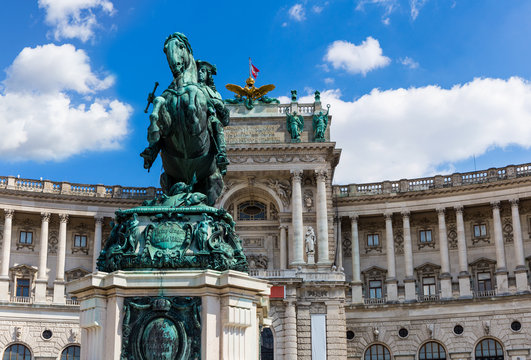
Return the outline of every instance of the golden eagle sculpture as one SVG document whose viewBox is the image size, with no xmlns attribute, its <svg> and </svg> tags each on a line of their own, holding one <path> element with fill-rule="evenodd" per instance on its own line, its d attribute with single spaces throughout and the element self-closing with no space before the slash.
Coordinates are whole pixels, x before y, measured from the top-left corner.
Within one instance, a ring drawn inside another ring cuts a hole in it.
<svg viewBox="0 0 531 360">
<path fill-rule="evenodd" d="M 235 99 L 226 99 L 225 102 L 231 104 L 244 103 L 249 110 L 253 108 L 255 101 L 260 101 L 266 103 L 280 103 L 277 99 L 267 97 L 266 94 L 276 88 L 273 84 L 264 85 L 258 88 L 254 86 L 255 80 L 250 76 L 246 81 L 246 85 L 242 88 L 243 87 L 233 84 L 227 84 L 226 87 L 228 90 L 235 93 Z"/>
</svg>

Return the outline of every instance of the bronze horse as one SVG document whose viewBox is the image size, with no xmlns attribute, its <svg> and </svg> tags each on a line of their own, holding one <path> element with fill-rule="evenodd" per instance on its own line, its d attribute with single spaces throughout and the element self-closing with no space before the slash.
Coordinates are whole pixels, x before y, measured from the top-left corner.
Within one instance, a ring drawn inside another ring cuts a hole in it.
<svg viewBox="0 0 531 360">
<path fill-rule="evenodd" d="M 164 44 L 164 51 L 173 76 L 173 81 L 163 93 L 153 99 L 153 109 L 149 117 L 148 138 L 149 146 L 140 154 L 144 159 L 144 167 L 149 170 L 160 151 L 164 170 L 161 175 L 160 182 L 164 193 L 171 196 L 175 191 L 174 184 L 181 183 L 193 185 L 193 191 L 205 194 L 209 205 L 213 205 L 220 194 L 223 186 L 222 174 L 216 161 L 217 147 L 216 140 L 212 133 L 211 121 L 213 116 L 218 116 L 216 111 L 220 105 L 215 103 L 203 86 L 198 83 L 198 72 L 191 47 L 186 36 L 180 33 L 174 33 L 167 38 Z"/>
</svg>

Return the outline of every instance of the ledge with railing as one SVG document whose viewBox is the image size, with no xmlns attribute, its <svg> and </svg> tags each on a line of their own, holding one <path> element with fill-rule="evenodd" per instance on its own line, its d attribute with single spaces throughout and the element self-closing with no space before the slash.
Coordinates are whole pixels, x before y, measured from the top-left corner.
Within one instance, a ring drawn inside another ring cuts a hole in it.
<svg viewBox="0 0 531 360">
<path fill-rule="evenodd" d="M 114 198 L 125 199 L 136 199 L 140 200 L 149 199 L 161 194 L 163 190 L 152 187 L 130 187 L 116 186 L 83 184 L 64 182 L 56 182 L 48 180 L 43 180 L 23 179 L 11 176 L 0 177 L 0 189 L 4 189 L 31 192 L 70 195 L 85 197 Z"/>
<path fill-rule="evenodd" d="M 531 176 L 531 163 L 519 165 L 511 165 L 501 168 L 494 168 L 479 171 L 463 173 L 455 173 L 451 175 L 437 175 L 432 177 L 409 179 L 404 179 L 396 181 L 387 181 L 371 183 L 342 185 L 333 185 L 334 195 L 338 197 L 350 197 L 383 194 L 400 193 L 455 187 L 473 184 L 489 183 L 509 179 L 513 179 L 526 176 Z"/>
<path fill-rule="evenodd" d="M 345 277 L 344 273 L 340 272 L 318 271 L 300 271 L 293 269 L 286 269 L 282 270 L 278 269 L 273 270 L 257 269 L 249 270 L 249 275 L 255 277 L 265 279 L 291 279 L 298 278 L 304 281 L 311 282 L 345 282 Z"/>
</svg>

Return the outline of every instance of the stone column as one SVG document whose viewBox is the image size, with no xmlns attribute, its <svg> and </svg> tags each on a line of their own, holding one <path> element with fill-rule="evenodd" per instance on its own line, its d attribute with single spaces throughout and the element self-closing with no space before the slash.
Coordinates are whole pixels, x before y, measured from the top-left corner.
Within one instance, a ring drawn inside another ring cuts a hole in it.
<svg viewBox="0 0 531 360">
<path fill-rule="evenodd" d="M 37 276 L 35 290 L 35 303 L 46 303 L 47 273 L 47 264 L 48 242 L 48 232 L 49 222 L 51 214 L 42 212 L 41 215 L 41 231 L 40 238 L 39 261 L 38 273 Z"/>
<path fill-rule="evenodd" d="M 302 170 L 292 170 L 292 216 L 293 238 L 293 259 L 291 265 L 295 267 L 304 264 L 303 249 L 303 225 L 302 202 L 302 192 L 301 188 Z"/>
<path fill-rule="evenodd" d="M 285 355 L 284 358 L 286 360 L 297 360 L 297 336 L 296 313 L 295 299 L 291 299 L 287 301 L 285 309 L 284 332 L 285 337 L 284 340 Z"/>
<path fill-rule="evenodd" d="M 355 214 L 351 216 L 351 228 L 352 250 L 351 248 L 352 256 L 352 272 L 353 276 L 352 283 L 352 303 L 363 303 L 362 290 L 361 272 L 360 261 L 359 242 L 358 221 L 358 215 Z"/>
<path fill-rule="evenodd" d="M 516 265 L 514 271 L 516 279 L 517 293 L 525 292 L 529 290 L 527 279 L 527 269 L 525 263 L 525 256 L 523 243 L 522 232 L 520 221 L 519 208 L 519 199 L 511 199 L 511 208 L 513 231 L 514 253 L 514 257 Z"/>
<path fill-rule="evenodd" d="M 14 209 L 4 209 L 5 216 L 3 237 L 2 252 L 2 261 L 0 277 L 0 300 L 8 301 L 10 297 L 9 290 L 9 271 L 10 259 L 12 231 L 12 221 L 14 214 Z"/>
<path fill-rule="evenodd" d="M 496 286 L 498 294 L 503 294 L 508 292 L 508 280 L 504 245 L 502 228 L 500 214 L 500 201 L 491 202 L 493 214 L 494 232 L 494 238 L 496 249 L 496 259 L 497 263 L 496 276 Z"/>
<path fill-rule="evenodd" d="M 395 258 L 394 239 L 393 235 L 392 220 L 392 213 L 384 213 L 386 228 L 386 244 L 387 266 L 388 276 L 386 280 L 387 296 L 387 300 L 391 302 L 395 302 L 398 300 L 397 289 L 396 269 Z"/>
<path fill-rule="evenodd" d="M 279 242 L 280 258 L 280 269 L 287 269 L 287 246 L 286 242 L 287 236 L 287 226 L 285 225 L 281 225 L 279 226 L 280 232 Z"/>
<path fill-rule="evenodd" d="M 327 174 L 325 170 L 315 171 L 317 183 L 316 206 L 317 235 L 318 249 L 318 265 L 330 265 L 329 256 L 328 233 L 327 195 L 326 197 L 326 180 Z"/>
<path fill-rule="evenodd" d="M 57 304 L 65 304 L 65 283 L 64 279 L 65 271 L 66 246 L 67 228 L 67 224 L 69 216 L 68 214 L 59 214 L 60 219 L 59 236 L 59 240 L 57 256 L 57 262 L 56 279 L 54 282 L 54 297 L 53 302 Z"/>
<path fill-rule="evenodd" d="M 405 298 L 406 302 L 414 302 L 416 299 L 415 279 L 414 276 L 412 246 L 410 224 L 410 213 L 411 212 L 407 211 L 402 212 L 403 222 L 404 249 L 405 275 L 404 283 L 405 285 Z"/>
<path fill-rule="evenodd" d="M 336 232 L 338 241 L 337 242 L 337 247 L 336 251 L 338 255 L 337 256 L 337 267 L 339 271 L 344 271 L 343 262 L 342 244 L 343 242 L 342 236 L 341 221 L 341 217 L 337 217 L 336 220 Z"/>
<path fill-rule="evenodd" d="M 468 271 L 467 245 L 465 235 L 465 231 L 463 215 L 463 206 L 455 206 L 456 218 L 457 233 L 458 247 L 459 273 L 459 286 L 460 298 L 472 298 L 472 294 L 470 284 L 470 275 Z"/>
<path fill-rule="evenodd" d="M 93 265 L 92 272 L 97 271 L 97 260 L 101 251 L 102 241 L 102 231 L 103 217 L 97 216 L 95 218 L 95 231 L 94 240 L 93 261 Z"/>
<path fill-rule="evenodd" d="M 447 235 L 447 230 L 445 220 L 445 208 L 437 208 L 438 218 L 439 240 L 440 253 L 441 269 L 440 279 L 441 293 L 441 299 L 447 299 L 452 298 L 452 285 L 451 280 L 449 255 Z"/>
</svg>

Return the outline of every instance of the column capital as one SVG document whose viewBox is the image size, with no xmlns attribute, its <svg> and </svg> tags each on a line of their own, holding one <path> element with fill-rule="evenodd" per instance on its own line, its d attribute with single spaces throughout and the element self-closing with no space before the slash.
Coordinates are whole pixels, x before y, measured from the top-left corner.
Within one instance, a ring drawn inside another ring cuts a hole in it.
<svg viewBox="0 0 531 360">
<path fill-rule="evenodd" d="M 444 216 L 446 210 L 447 209 L 443 207 L 440 207 L 436 208 L 436 210 L 439 216 L 442 216 L 440 215 Z"/>
<path fill-rule="evenodd" d="M 100 215 L 97 215 L 93 218 L 95 219 L 95 223 L 101 225 L 103 223 L 104 219 L 104 217 Z"/>
<path fill-rule="evenodd" d="M 283 229 L 287 230 L 288 228 L 288 226 L 283 224 L 282 224 L 278 227 L 281 231 Z"/>
<path fill-rule="evenodd" d="M 408 210 L 402 210 L 401 213 L 402 217 L 405 218 L 409 218 L 410 216 L 410 211 Z"/>
<path fill-rule="evenodd" d="M 9 218 L 12 219 L 14 215 L 14 209 L 5 209 L 4 208 L 5 218 Z"/>
<path fill-rule="evenodd" d="M 293 169 L 295 170 L 291 170 L 292 179 L 297 182 L 301 182 L 302 178 L 303 171 L 299 169 Z"/>
<path fill-rule="evenodd" d="M 493 209 L 495 209 L 499 210 L 500 208 L 500 201 L 493 201 L 490 203 Z"/>
<path fill-rule="evenodd" d="M 350 214 L 349 216 L 351 220 L 351 222 L 357 222 L 359 218 L 359 215 L 357 214 Z"/>
<path fill-rule="evenodd" d="M 386 221 L 388 220 L 392 220 L 393 212 L 384 212 L 383 215 Z"/>
<path fill-rule="evenodd" d="M 315 172 L 315 176 L 317 181 L 326 181 L 327 175 L 328 177 L 328 172 L 324 169 L 316 169 Z"/>
<path fill-rule="evenodd" d="M 51 215 L 51 213 L 47 212 L 41 212 L 41 221 L 44 222 L 49 222 Z"/>
<path fill-rule="evenodd" d="M 60 222 L 63 223 L 67 223 L 69 219 L 69 214 L 66 214 L 62 213 L 64 214 L 59 214 Z"/>
<path fill-rule="evenodd" d="M 512 207 L 518 207 L 519 203 L 519 198 L 512 198 L 508 201 L 510 201 Z"/>
<path fill-rule="evenodd" d="M 455 210 L 457 214 L 463 214 L 464 209 L 463 205 L 456 205 L 455 207 L 454 205 L 454 210 Z"/>
</svg>

